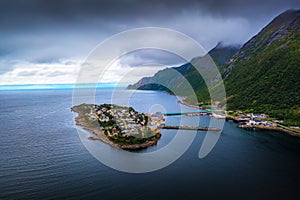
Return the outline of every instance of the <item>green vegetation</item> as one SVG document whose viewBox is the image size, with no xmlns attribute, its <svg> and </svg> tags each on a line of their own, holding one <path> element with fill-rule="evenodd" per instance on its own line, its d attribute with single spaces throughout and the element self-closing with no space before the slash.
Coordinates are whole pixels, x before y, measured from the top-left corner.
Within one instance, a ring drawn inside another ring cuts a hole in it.
<svg viewBox="0 0 300 200">
<path fill-rule="evenodd" d="M 266 113 L 275 118 L 283 119 L 285 125 L 300 125 L 300 70 L 299 72 L 300 53 L 299 11 L 293 12 L 285 13 L 275 19 L 255 37 L 246 44 L 235 57 L 235 61 L 228 65 L 226 71 L 231 74 L 225 80 L 225 84 L 228 96 L 234 96 L 228 102 L 228 109 L 246 110 L 251 109 L 255 112 Z M 289 22 L 283 19 L 289 19 Z M 285 26 L 285 30 L 281 28 Z M 286 16 L 288 14 L 293 16 Z"/>
<path fill-rule="evenodd" d="M 142 144 L 148 141 L 155 140 L 155 139 L 159 139 L 161 136 L 160 134 L 156 134 L 146 138 L 145 137 L 139 138 L 140 137 L 128 136 L 120 136 L 122 135 L 112 136 L 108 137 L 109 139 L 115 143 L 122 145 L 127 145 Z"/>
<path fill-rule="evenodd" d="M 191 60 L 190 62 L 178 67 L 170 68 L 165 69 L 158 72 L 152 77 L 146 77 L 141 79 L 140 81 L 133 85 L 129 85 L 128 89 L 154 90 L 165 91 L 172 94 L 180 96 L 188 96 L 188 102 L 195 104 L 198 102 L 203 102 L 210 105 L 209 94 L 204 80 L 201 75 L 198 71 L 195 66 L 199 67 L 199 63 L 207 61 L 208 59 L 206 56 L 204 61 L 203 58 L 205 57 L 198 57 Z M 218 68 L 221 69 L 224 64 L 229 61 L 232 56 L 238 51 L 238 47 L 226 47 L 219 43 L 217 46 L 208 53 L 215 62 Z M 209 74 L 211 68 L 200 69 L 204 74 Z M 195 91 L 197 99 L 190 98 Z"/>
<path fill-rule="evenodd" d="M 87 124 L 89 127 L 94 128 L 99 128 L 99 124 L 98 121 L 94 121 L 90 120 L 89 116 L 87 115 L 82 115 L 80 119 L 81 119 L 82 123 Z M 79 106 L 75 106 L 75 110 L 76 109 L 78 113 L 90 113 L 90 111 L 91 109 L 89 104 L 83 104 Z"/>
</svg>

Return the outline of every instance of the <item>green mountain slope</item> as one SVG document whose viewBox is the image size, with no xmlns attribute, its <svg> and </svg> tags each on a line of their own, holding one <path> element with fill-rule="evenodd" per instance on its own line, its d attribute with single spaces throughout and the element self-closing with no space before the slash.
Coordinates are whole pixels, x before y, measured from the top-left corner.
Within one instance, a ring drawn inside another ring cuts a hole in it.
<svg viewBox="0 0 300 200">
<path fill-rule="evenodd" d="M 188 96 L 191 94 L 190 85 L 194 93 L 194 90 L 198 95 L 200 100 L 205 96 L 206 100 L 209 96 L 207 90 L 206 85 L 202 77 L 199 73 L 191 63 L 195 64 L 201 62 L 201 59 L 204 59 L 204 57 L 198 57 L 191 60 L 190 62 L 178 67 L 169 68 L 162 70 L 158 72 L 152 77 L 145 77 L 136 83 L 128 86 L 128 89 L 153 90 L 157 90 L 166 91 L 171 93 L 176 92 L 176 95 L 184 96 Z M 214 61 L 219 69 L 223 69 L 222 68 L 239 49 L 236 47 L 229 47 L 225 46 L 221 43 L 220 43 L 208 53 Z M 204 70 L 210 71 L 209 68 Z"/>
<path fill-rule="evenodd" d="M 260 32 L 245 44 L 233 58 L 232 61 L 225 70 L 224 74 L 227 96 L 232 97 L 228 99 L 228 108 L 244 110 L 251 109 L 257 112 L 266 112 L 272 116 L 285 119 L 290 124 L 300 124 L 300 11 L 290 10 L 283 13 L 277 17 Z"/>
</svg>

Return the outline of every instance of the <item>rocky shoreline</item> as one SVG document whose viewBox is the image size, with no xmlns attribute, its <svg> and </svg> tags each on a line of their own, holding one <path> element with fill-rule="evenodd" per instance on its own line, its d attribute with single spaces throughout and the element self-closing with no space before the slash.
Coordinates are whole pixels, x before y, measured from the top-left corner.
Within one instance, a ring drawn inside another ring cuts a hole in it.
<svg viewBox="0 0 300 200">
<path fill-rule="evenodd" d="M 160 137 L 156 137 L 152 138 L 152 139 L 140 144 L 120 144 L 112 142 L 104 133 L 99 126 L 92 126 L 92 120 L 88 120 L 90 119 L 86 116 L 86 113 L 81 110 L 80 111 L 80 106 L 92 106 L 92 104 L 83 104 L 81 105 L 72 107 L 70 111 L 77 113 L 77 117 L 75 119 L 76 125 L 83 127 L 86 130 L 92 133 L 94 135 L 88 138 L 89 139 L 94 140 L 98 140 L 111 146 L 118 149 L 129 150 L 136 150 L 148 148 L 148 147 L 156 145 Z"/>
<path fill-rule="evenodd" d="M 269 127 L 261 125 L 250 125 L 252 126 L 246 125 L 240 125 L 237 127 L 245 129 L 252 129 L 254 128 L 264 130 L 269 130 L 279 132 L 281 133 L 290 135 L 296 137 L 300 137 L 300 134 L 298 133 L 296 133 L 292 131 L 287 130 L 280 127 Z"/>
</svg>

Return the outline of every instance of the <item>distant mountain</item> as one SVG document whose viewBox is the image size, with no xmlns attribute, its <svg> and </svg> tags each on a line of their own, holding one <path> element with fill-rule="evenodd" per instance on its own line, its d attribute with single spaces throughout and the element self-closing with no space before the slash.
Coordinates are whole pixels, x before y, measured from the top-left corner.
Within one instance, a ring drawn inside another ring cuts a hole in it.
<svg viewBox="0 0 300 200">
<path fill-rule="evenodd" d="M 209 54 L 217 66 L 217 67 L 221 68 L 230 61 L 230 60 L 235 53 L 239 50 L 240 46 L 234 45 L 236 46 L 230 46 L 226 45 L 222 42 L 219 42 L 209 53 Z"/>
<path fill-rule="evenodd" d="M 153 90 L 159 90 L 169 92 L 176 91 L 176 95 L 186 96 L 190 95 L 188 88 L 190 84 L 194 91 L 206 91 L 207 89 L 204 81 L 199 73 L 191 63 L 198 63 L 204 57 L 198 57 L 193 59 L 188 63 L 182 65 L 178 67 L 167 68 L 158 72 L 152 77 L 145 77 L 140 80 L 136 83 L 128 86 L 128 89 Z M 226 46 L 219 42 L 216 47 L 211 50 L 208 54 L 209 54 L 216 64 L 218 68 L 222 69 L 223 67 L 238 50 L 238 47 L 232 46 Z M 209 93 L 205 92 L 207 98 Z"/>
<path fill-rule="evenodd" d="M 246 110 L 270 114 L 272 117 L 283 118 L 287 124 L 300 125 L 300 10 L 288 10 L 275 18 L 256 35 L 247 42 L 238 50 L 234 47 L 226 47 L 220 43 L 213 49 L 209 53 L 221 72 L 223 80 L 225 85 L 227 98 L 227 106 L 229 110 Z M 128 87 L 132 89 L 152 89 L 165 91 L 176 89 L 180 91 L 180 95 L 187 97 L 186 101 L 192 102 L 189 95 L 185 93 L 185 89 L 184 79 L 186 79 L 192 86 L 198 98 L 198 102 L 202 101 L 207 102 L 211 100 L 205 83 L 199 73 L 196 73 L 195 69 L 191 63 L 196 63 L 202 58 L 199 57 L 192 60 L 191 62 L 176 68 L 170 68 L 158 72 L 152 77 L 144 78 L 134 85 Z M 180 72 L 181 76 L 175 73 L 174 71 Z M 161 87 L 160 83 L 163 83 L 166 87 Z M 150 83 L 158 83 L 154 85 Z"/>
<path fill-rule="evenodd" d="M 252 109 L 258 112 L 266 112 L 276 117 L 288 119 L 293 123 L 300 124 L 300 10 L 288 10 L 275 18 L 255 36 L 246 43 L 243 46 L 233 57 L 230 63 L 225 69 L 223 76 L 225 79 L 226 92 L 229 97 L 228 102 L 228 109 L 242 109 L 240 110 Z"/>
</svg>

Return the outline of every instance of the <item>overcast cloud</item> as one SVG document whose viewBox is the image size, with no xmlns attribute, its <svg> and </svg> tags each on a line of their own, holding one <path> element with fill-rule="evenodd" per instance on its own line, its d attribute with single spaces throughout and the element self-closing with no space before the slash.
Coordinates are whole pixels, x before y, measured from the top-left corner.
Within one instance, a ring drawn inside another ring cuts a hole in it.
<svg viewBox="0 0 300 200">
<path fill-rule="evenodd" d="M 246 1 L 238 0 L 227 0 L 219 1 L 215 0 L 197 1 L 161 1 L 157 0 L 151 1 L 125 0 L 121 1 L 71 0 L 12 0 L 8 1 L 0 1 L 0 84 L 47 83 L 74 83 L 81 63 L 93 48 L 111 35 L 133 28 L 149 26 L 169 28 L 179 31 L 191 37 L 201 44 L 208 51 L 221 41 L 228 45 L 240 45 L 247 41 L 268 23 L 277 15 L 288 9 L 300 9 L 300 4 L 299 0 L 283 0 L 279 1 L 267 0 L 250 0 Z M 111 70 L 109 80 L 115 81 L 120 78 L 119 71 L 126 75 L 133 67 L 144 66 L 144 74 L 136 73 L 129 75 L 126 81 L 135 81 L 141 76 L 150 75 L 166 66 L 176 66 L 184 61 L 179 58 L 165 52 L 148 50 L 129 54 L 115 64 L 116 70 Z M 153 65 L 153 69 L 150 69 L 149 63 L 154 63 L 159 65 Z"/>
</svg>

